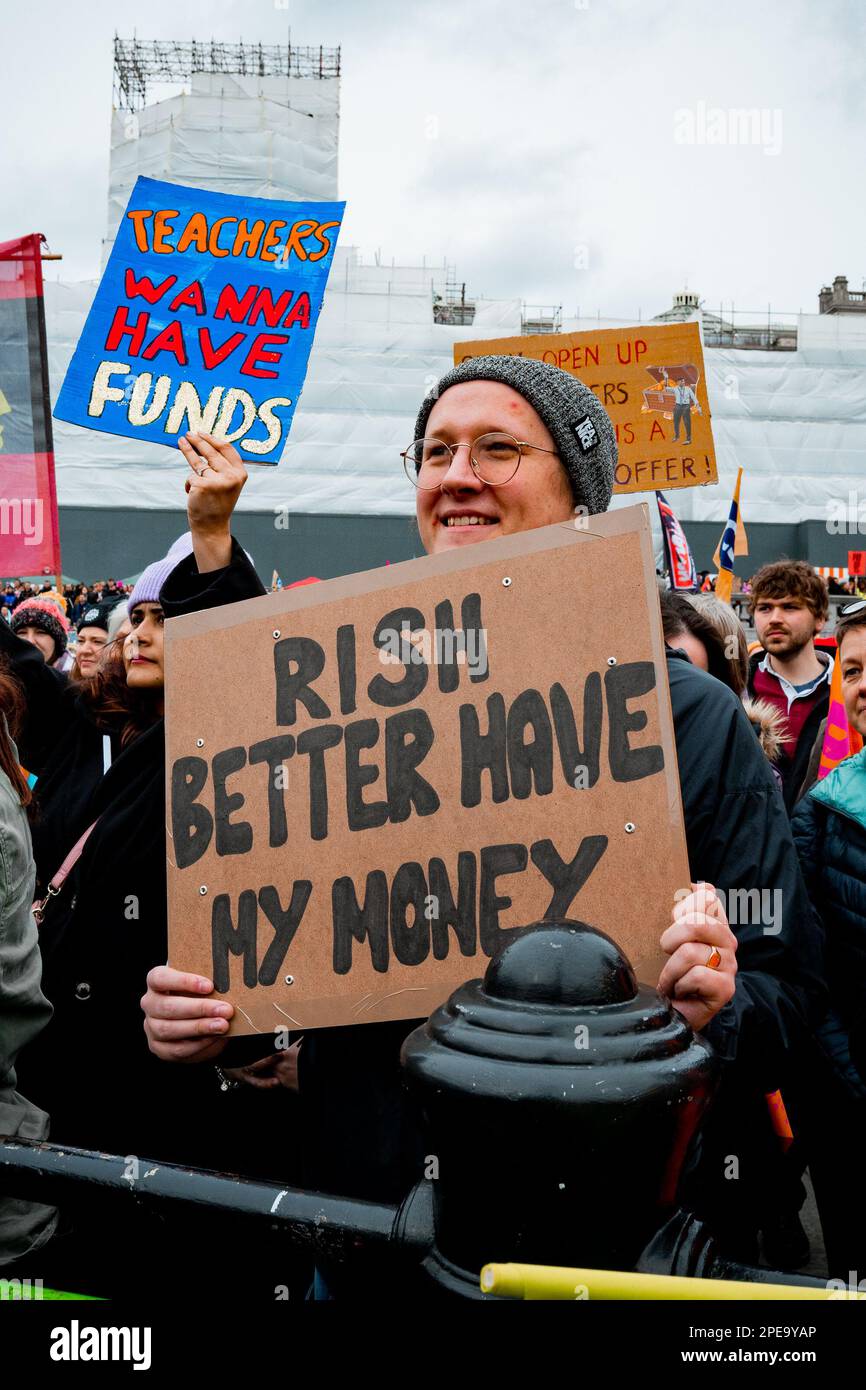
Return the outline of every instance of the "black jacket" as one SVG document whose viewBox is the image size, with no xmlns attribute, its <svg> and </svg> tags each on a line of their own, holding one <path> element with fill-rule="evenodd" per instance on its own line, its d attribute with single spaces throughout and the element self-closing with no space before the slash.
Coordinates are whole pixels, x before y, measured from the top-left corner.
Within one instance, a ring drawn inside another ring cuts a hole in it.
<svg viewBox="0 0 866 1390">
<path fill-rule="evenodd" d="M 746 1092 L 763 1106 L 763 1095 L 791 1082 L 803 1049 L 809 1046 L 809 1020 L 823 1011 L 825 995 L 819 933 L 802 879 L 789 823 L 775 779 L 740 703 L 731 690 L 692 664 L 683 653 L 668 650 L 668 672 L 691 876 L 723 890 L 757 890 L 779 895 L 768 902 L 778 921 L 751 921 L 732 926 L 739 940 L 737 988 L 734 998 L 703 1031 L 723 1059 L 731 1106 L 717 1102 L 717 1136 L 704 1147 L 714 1172 L 718 1147 L 731 1132 L 729 1114 Z M 308 1109 L 310 1154 L 309 1185 L 376 1200 L 398 1200 L 422 1171 L 424 1145 L 410 1101 L 403 1095 L 397 1055 L 403 1040 L 419 1021 L 316 1031 L 306 1034 L 300 1055 L 301 1090 Z"/>
<path fill-rule="evenodd" d="M 844 761 L 800 800 L 791 824 L 808 890 L 825 933 L 827 970 L 831 1004 L 850 1033 L 851 1052 L 862 1073 L 866 1071 L 863 1040 L 866 1033 L 866 750 Z"/>
<path fill-rule="evenodd" d="M 26 702 L 26 722 L 18 741 L 20 760 L 28 772 L 37 776 L 32 827 L 33 848 L 37 869 L 37 896 L 43 896 L 45 888 L 68 851 L 91 822 L 88 812 L 89 802 L 104 774 L 103 734 L 110 738 L 112 759 L 120 753 L 120 726 L 98 728 L 87 702 L 80 690 L 69 682 L 67 676 L 47 665 L 39 649 L 15 634 L 5 622 L 0 625 L 0 658 L 23 686 Z"/>
<path fill-rule="evenodd" d="M 828 682 L 824 687 L 820 698 L 815 704 L 803 724 L 793 755 L 782 752 L 775 764 L 782 780 L 784 798 L 788 814 L 792 814 L 808 771 L 811 754 L 821 724 L 828 714 L 830 693 L 830 687 Z M 749 664 L 748 692 L 751 698 L 760 699 L 760 695 L 754 688 L 755 673 L 765 654 L 762 650 L 753 654 Z"/>
<path fill-rule="evenodd" d="M 52 1022 L 19 1057 L 19 1084 L 23 1092 L 52 1116 L 51 1140 L 118 1153 L 201 1163 L 210 1167 L 231 1166 L 221 1129 L 228 1115 L 212 1066 L 165 1067 L 147 1048 L 140 1003 L 148 970 L 167 959 L 164 724 L 161 720 L 117 754 L 111 766 L 72 814 L 65 839 L 72 844 L 80 828 L 99 820 L 60 896 L 49 907 L 39 936 L 43 955 L 43 991 L 55 1007 Z M 229 568 L 200 576 L 190 556 L 171 575 L 161 598 L 167 616 L 227 603 L 265 591 L 238 545 Z M 57 728 L 53 750 L 45 729 L 35 728 L 29 710 L 25 744 L 34 769 L 55 767 L 63 749 L 65 767 L 86 769 L 94 729 L 79 705 L 61 690 L 65 723 Z"/>
<path fill-rule="evenodd" d="M 779 1084 L 791 1043 L 821 1013 L 826 997 L 821 937 L 801 875 L 789 823 L 772 771 L 739 701 L 732 691 L 692 665 L 682 653 L 668 650 L 668 672 L 686 836 L 692 878 L 705 880 L 724 891 L 730 919 L 736 890 L 779 895 L 762 899 L 762 920 L 731 924 L 738 939 L 738 972 L 735 999 L 712 1020 L 705 1033 L 727 1060 L 742 1056 L 763 1074 L 769 1091 Z"/>
</svg>

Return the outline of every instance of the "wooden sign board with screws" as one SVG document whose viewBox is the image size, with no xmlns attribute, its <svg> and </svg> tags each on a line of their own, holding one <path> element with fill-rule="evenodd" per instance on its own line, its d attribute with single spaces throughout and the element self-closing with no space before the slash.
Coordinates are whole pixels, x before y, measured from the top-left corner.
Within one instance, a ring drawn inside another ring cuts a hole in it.
<svg viewBox="0 0 866 1390">
<path fill-rule="evenodd" d="M 544 334 L 454 343 L 455 366 L 467 358 L 489 355 L 519 355 L 559 366 L 591 389 L 605 407 L 616 429 L 618 459 L 613 492 L 628 493 L 712 484 L 718 481 L 700 329 L 695 321 L 558 334 Z"/>
<path fill-rule="evenodd" d="M 609 933 L 632 960 L 639 978 L 654 985 L 663 961 L 658 939 L 669 922 L 675 891 L 690 884 L 647 507 L 643 504 L 175 619 L 166 624 L 167 827 L 170 965 L 209 976 L 236 1009 L 231 1031 L 245 1033 L 425 1017 L 465 980 L 478 977 L 513 930 L 546 918 L 582 920 Z"/>
</svg>

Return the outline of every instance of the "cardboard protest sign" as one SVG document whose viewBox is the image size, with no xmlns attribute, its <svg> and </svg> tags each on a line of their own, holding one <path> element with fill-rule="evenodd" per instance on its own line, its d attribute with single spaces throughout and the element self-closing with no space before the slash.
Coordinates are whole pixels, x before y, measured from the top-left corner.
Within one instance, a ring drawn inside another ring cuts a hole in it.
<svg viewBox="0 0 866 1390">
<path fill-rule="evenodd" d="M 848 572 L 850 577 L 858 577 L 866 575 L 866 551 L 848 551 Z"/>
<path fill-rule="evenodd" d="M 119 227 L 115 243 L 59 395 L 54 416 L 80 426 L 172 446 L 185 431 L 203 429 L 233 443 L 247 462 L 278 463 L 302 386 L 345 203 L 287 202 L 217 193 L 139 177 Z"/>
<path fill-rule="evenodd" d="M 207 975 L 235 1006 L 234 1032 L 315 1027 L 428 1016 L 460 982 L 479 976 L 512 930 L 542 919 L 581 919 L 611 934 L 632 960 L 639 977 L 655 984 L 662 960 L 658 940 L 669 921 L 675 890 L 690 883 L 647 509 L 641 506 L 533 531 L 171 620 L 166 624 L 167 825 L 170 964 Z"/>
<path fill-rule="evenodd" d="M 598 396 L 614 423 L 619 451 L 613 491 L 624 493 L 695 486 L 717 482 L 717 470 L 699 326 L 695 321 L 562 334 L 545 334 L 454 343 L 455 366 L 467 358 L 488 355 L 518 355 L 548 362 L 576 376 Z"/>
</svg>

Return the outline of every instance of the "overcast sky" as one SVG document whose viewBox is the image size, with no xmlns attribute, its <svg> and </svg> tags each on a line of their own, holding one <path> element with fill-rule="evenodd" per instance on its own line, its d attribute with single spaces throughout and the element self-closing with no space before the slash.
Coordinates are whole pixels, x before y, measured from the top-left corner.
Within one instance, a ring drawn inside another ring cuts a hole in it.
<svg viewBox="0 0 866 1390">
<path fill-rule="evenodd" d="M 341 241 L 401 262 L 448 257 L 472 293 L 562 305 L 565 312 L 627 317 L 659 313 L 686 281 L 712 306 L 815 312 L 819 287 L 841 273 L 859 290 L 866 276 L 865 85 L 862 78 L 866 7 L 862 0 L 670 0 L 665 4 L 620 0 L 296 0 L 150 0 L 146 7 L 127 0 L 44 0 L 34 12 L 14 0 L 0 0 L 5 57 L 0 95 L 0 240 L 39 229 L 65 257 L 57 272 L 64 280 L 96 276 L 106 215 L 112 83 L 112 36 L 282 42 L 290 22 L 294 44 L 342 45 L 340 195 L 349 203 Z M 744 132 L 728 113 L 746 109 L 758 112 L 754 132 Z"/>
</svg>

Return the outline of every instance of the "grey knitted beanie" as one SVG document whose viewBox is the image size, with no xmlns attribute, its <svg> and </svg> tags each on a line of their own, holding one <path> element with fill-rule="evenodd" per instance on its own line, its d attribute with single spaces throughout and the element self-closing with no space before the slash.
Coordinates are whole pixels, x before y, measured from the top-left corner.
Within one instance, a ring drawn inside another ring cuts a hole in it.
<svg viewBox="0 0 866 1390">
<path fill-rule="evenodd" d="M 528 357 L 491 355 L 468 359 L 446 373 L 422 403 L 416 422 L 415 439 L 424 437 L 429 416 L 437 400 L 452 385 L 475 380 L 502 382 L 522 395 L 539 415 L 552 436 L 571 483 L 575 503 L 587 506 L 590 513 L 604 512 L 609 507 L 617 458 L 617 448 L 614 428 L 608 414 L 595 395 L 581 382 L 558 367 Z"/>
</svg>

